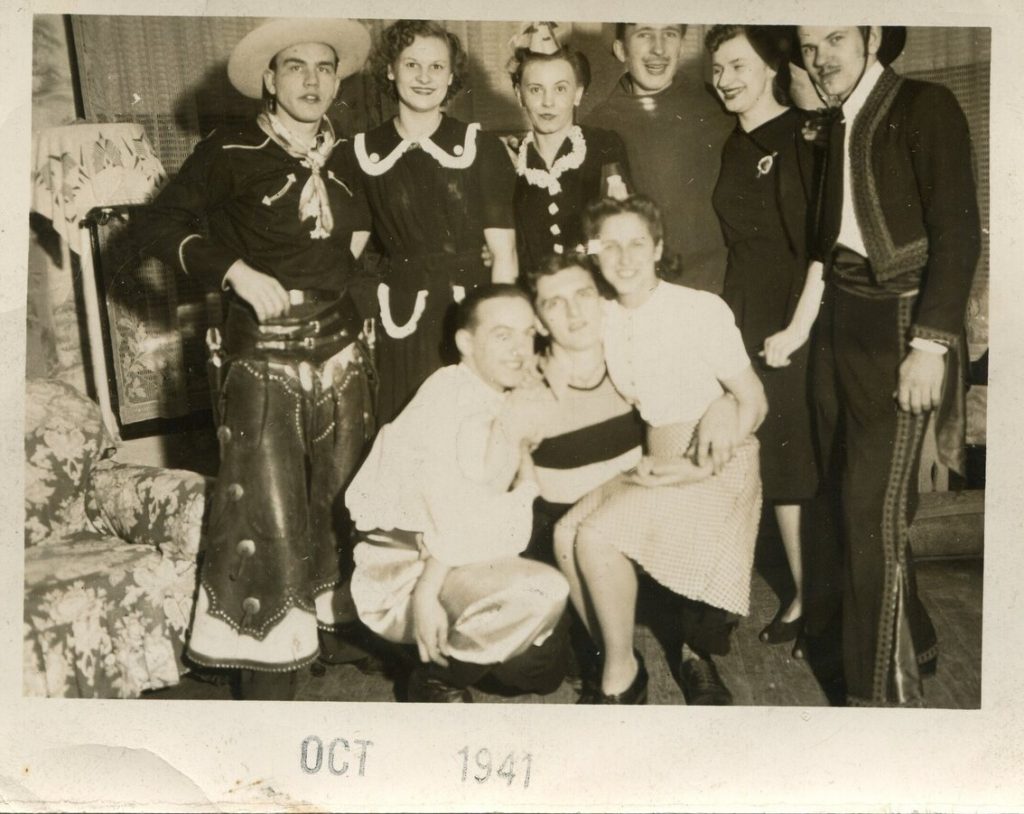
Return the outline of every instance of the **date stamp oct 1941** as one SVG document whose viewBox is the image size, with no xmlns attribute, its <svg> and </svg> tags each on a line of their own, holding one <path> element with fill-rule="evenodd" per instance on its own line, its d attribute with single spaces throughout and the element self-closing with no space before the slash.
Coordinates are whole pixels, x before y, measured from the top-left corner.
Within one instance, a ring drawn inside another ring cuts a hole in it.
<svg viewBox="0 0 1024 814">
<path fill-rule="evenodd" d="M 502 758 L 500 752 L 495 752 L 485 747 L 473 752 L 469 746 L 465 746 L 456 753 L 461 757 L 461 782 L 466 783 L 471 778 L 480 784 L 504 782 L 510 788 L 518 779 L 522 784 L 523 789 L 529 788 L 531 776 L 533 757 L 529 752 L 520 753 L 517 760 L 516 751 L 510 751 Z"/>
<path fill-rule="evenodd" d="M 363 778 L 366 774 L 368 751 L 374 742 L 363 739 L 354 739 L 350 740 L 337 736 L 326 743 L 318 735 L 309 735 L 301 742 L 300 767 L 306 774 L 317 774 L 323 769 L 335 776 L 350 774 Z"/>
</svg>

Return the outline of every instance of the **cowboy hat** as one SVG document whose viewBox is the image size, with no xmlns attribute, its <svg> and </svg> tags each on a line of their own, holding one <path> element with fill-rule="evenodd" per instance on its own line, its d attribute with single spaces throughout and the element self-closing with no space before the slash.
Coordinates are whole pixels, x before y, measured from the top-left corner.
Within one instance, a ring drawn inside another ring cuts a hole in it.
<svg viewBox="0 0 1024 814">
<path fill-rule="evenodd" d="M 370 48 L 370 34 L 362 24 L 354 19 L 278 18 L 264 23 L 247 34 L 234 48 L 228 62 L 228 77 L 232 85 L 246 97 L 260 99 L 263 91 L 263 75 L 273 57 L 285 48 L 307 42 L 324 43 L 333 49 L 338 58 L 337 76 L 342 79 L 359 71 L 365 62 Z"/>
<path fill-rule="evenodd" d="M 881 33 L 882 37 L 877 53 L 878 61 L 887 66 L 893 62 L 902 52 L 905 46 L 907 37 L 907 30 L 905 26 L 881 26 Z M 792 50 L 791 61 L 800 68 L 806 69 L 799 44 L 798 27 L 793 25 L 792 31 L 793 40 L 798 46 Z"/>
</svg>

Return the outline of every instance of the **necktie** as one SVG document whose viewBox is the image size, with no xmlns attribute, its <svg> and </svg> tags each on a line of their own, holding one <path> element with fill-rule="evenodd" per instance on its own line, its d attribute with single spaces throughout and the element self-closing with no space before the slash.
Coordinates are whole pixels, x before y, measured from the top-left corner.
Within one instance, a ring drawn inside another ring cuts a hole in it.
<svg viewBox="0 0 1024 814">
<path fill-rule="evenodd" d="M 839 234 L 841 223 L 843 195 L 843 174 L 845 131 L 845 122 L 841 108 L 832 108 L 829 113 L 831 119 L 828 130 L 828 140 L 822 190 L 822 198 L 819 204 L 818 242 L 823 257 L 827 257 L 834 248 Z"/>
</svg>

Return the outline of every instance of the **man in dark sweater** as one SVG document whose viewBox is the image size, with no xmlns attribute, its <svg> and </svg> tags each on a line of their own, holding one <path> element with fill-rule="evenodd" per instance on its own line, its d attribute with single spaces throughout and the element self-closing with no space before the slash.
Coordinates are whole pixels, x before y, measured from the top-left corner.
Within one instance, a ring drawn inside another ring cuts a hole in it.
<svg viewBox="0 0 1024 814">
<path fill-rule="evenodd" d="M 723 112 L 715 95 L 701 82 L 677 75 L 687 26 L 676 24 L 618 23 L 616 27 L 614 54 L 628 69 L 608 98 L 597 106 L 587 118 L 587 124 L 619 132 L 626 145 L 632 178 L 637 190 L 655 200 L 664 214 L 665 244 L 667 253 L 680 255 L 680 278 L 675 282 L 720 294 L 724 277 L 726 253 L 720 227 L 710 202 L 718 174 L 722 145 L 733 127 L 733 120 Z"/>
<path fill-rule="evenodd" d="M 862 705 L 921 705 L 923 697 L 921 675 L 934 670 L 938 651 L 934 628 L 917 595 L 907 532 L 915 512 L 922 439 L 931 414 L 935 412 L 940 461 L 954 469 L 963 471 L 965 341 L 963 337 L 966 306 L 980 249 L 980 230 L 967 121 L 952 93 L 941 85 L 904 78 L 887 66 L 902 50 L 907 33 L 902 27 L 797 27 L 801 58 L 825 103 L 831 110 L 823 191 L 819 207 L 817 255 L 825 262 L 826 295 L 818 327 L 814 390 L 824 453 L 837 463 L 840 514 L 844 544 L 841 582 L 843 667 L 848 703 Z M 808 582 L 826 583 L 829 574 L 808 574 Z"/>
</svg>

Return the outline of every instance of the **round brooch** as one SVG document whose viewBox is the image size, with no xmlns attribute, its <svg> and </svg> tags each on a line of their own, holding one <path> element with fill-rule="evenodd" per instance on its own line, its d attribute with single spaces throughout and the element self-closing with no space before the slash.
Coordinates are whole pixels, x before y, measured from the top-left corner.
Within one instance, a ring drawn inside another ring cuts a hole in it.
<svg viewBox="0 0 1024 814">
<path fill-rule="evenodd" d="M 756 178 L 760 178 L 768 174 L 772 170 L 775 156 L 777 155 L 777 152 L 773 152 L 772 154 L 764 156 L 757 162 L 756 169 Z"/>
</svg>

